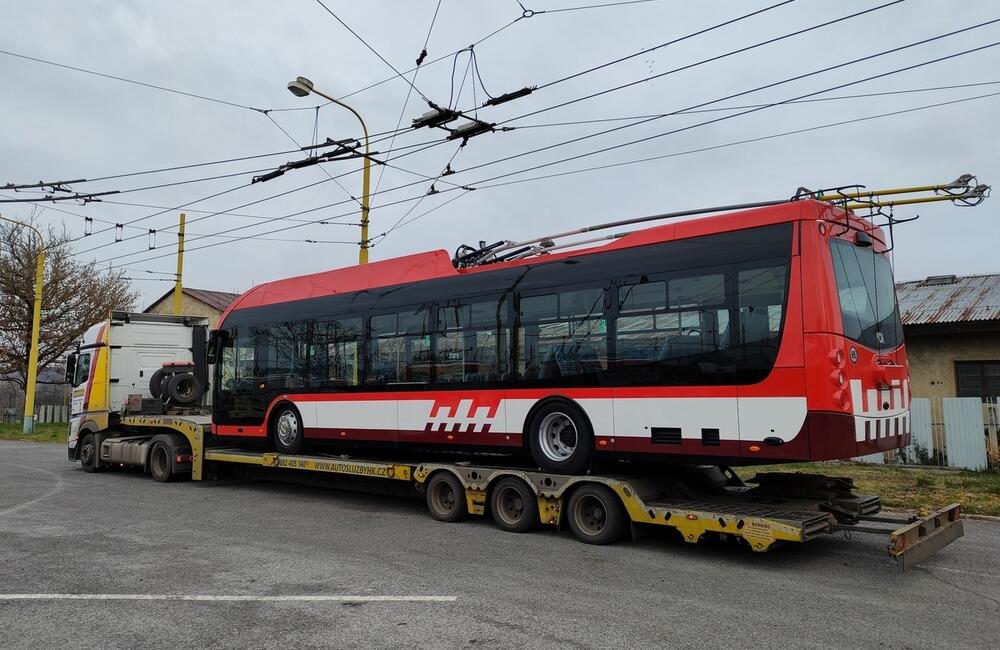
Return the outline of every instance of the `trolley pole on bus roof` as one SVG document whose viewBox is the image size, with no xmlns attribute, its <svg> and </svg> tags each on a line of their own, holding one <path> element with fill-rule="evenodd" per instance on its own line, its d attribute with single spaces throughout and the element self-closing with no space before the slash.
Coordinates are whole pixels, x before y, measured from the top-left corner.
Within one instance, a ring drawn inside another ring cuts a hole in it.
<svg viewBox="0 0 1000 650">
<path fill-rule="evenodd" d="M 33 230 L 39 239 L 39 248 L 37 253 L 32 320 L 28 364 L 25 380 L 25 396 L 22 433 L 27 434 L 34 434 L 34 408 L 37 379 L 38 351 L 40 331 L 40 317 L 41 311 L 44 274 L 45 246 L 44 238 L 39 230 L 30 224 L 0 216 L 0 220 L 6 221 Z"/>
<path fill-rule="evenodd" d="M 178 243 L 175 285 L 173 299 L 173 315 L 181 315 L 182 311 L 182 297 L 183 291 L 182 286 L 183 264 L 184 245 L 186 214 L 181 212 L 179 219 Z"/>
<path fill-rule="evenodd" d="M 362 126 L 365 142 L 363 174 L 363 189 L 361 209 L 361 237 L 359 255 L 359 264 L 368 264 L 369 237 L 368 237 L 370 193 L 370 170 L 371 162 L 369 154 L 369 139 L 367 127 L 362 117 L 355 109 L 340 101 L 314 88 L 313 84 L 309 79 L 300 76 L 288 84 L 288 90 L 297 97 L 304 97 L 314 93 L 348 110 L 357 117 Z"/>
</svg>

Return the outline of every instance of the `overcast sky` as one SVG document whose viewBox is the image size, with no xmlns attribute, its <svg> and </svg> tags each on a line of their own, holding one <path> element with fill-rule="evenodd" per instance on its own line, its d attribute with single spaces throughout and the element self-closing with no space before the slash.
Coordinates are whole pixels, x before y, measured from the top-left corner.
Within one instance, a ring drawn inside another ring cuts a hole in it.
<svg viewBox="0 0 1000 650">
<path fill-rule="evenodd" d="M 507 123 L 518 129 L 475 136 L 463 149 L 449 141 L 416 153 L 406 145 L 444 140 L 444 131 L 412 130 L 373 146 L 379 159 L 401 157 L 381 177 L 371 213 L 372 260 L 484 240 L 523 239 L 589 224 L 653 213 L 790 196 L 800 185 L 815 188 L 861 183 L 873 188 L 945 182 L 968 171 L 984 182 L 1000 183 L 1000 95 L 774 139 L 499 187 L 448 191 L 454 184 L 472 187 L 675 153 L 998 92 L 1000 84 L 779 106 L 486 183 L 491 178 L 718 118 L 738 111 L 675 115 L 467 171 L 471 167 L 630 123 L 625 121 L 522 128 L 526 126 L 668 113 L 1000 17 L 997 2 L 911 0 L 691 69 Z M 395 73 L 314 0 L 122 3 L 109 0 L 4 2 L 0 49 L 261 109 L 312 108 L 318 101 L 289 95 L 285 84 L 299 74 L 312 79 L 318 89 L 340 98 Z M 357 245 L 324 242 L 359 240 L 357 206 L 326 172 L 349 192 L 361 196 L 360 161 L 350 160 L 292 171 L 272 181 L 248 186 L 253 175 L 299 156 L 286 155 L 73 185 L 79 192 L 123 191 L 97 204 L 60 203 L 34 212 L 40 222 L 65 225 L 81 257 L 127 267 L 132 278 L 164 278 L 174 267 L 177 215 L 185 203 L 189 226 L 185 285 L 240 292 L 259 282 L 356 263 Z M 315 110 L 262 112 L 153 89 L 0 54 L 0 184 L 88 178 L 297 149 L 272 118 L 302 146 L 314 141 Z M 525 1 L 537 14 L 507 25 L 523 14 L 516 0 L 442 0 L 414 86 L 435 103 L 468 109 L 492 95 L 550 82 L 776 3 L 658 1 L 572 11 L 550 11 L 601 0 Z M 482 120 L 500 122 L 853 13 L 886 2 L 799 0 L 748 19 L 478 112 Z M 973 210 L 942 204 L 899 208 L 896 216 L 922 218 L 897 229 L 895 257 L 897 280 L 1000 271 L 998 197 Z M 411 69 L 427 38 L 437 1 L 325 2 L 329 8 L 400 72 Z M 714 108 L 780 101 L 999 41 L 1000 23 L 708 106 Z M 827 93 L 816 98 L 1000 81 L 1000 46 Z M 405 82 L 397 78 L 345 99 L 364 116 L 372 134 L 391 131 L 429 109 L 424 99 Z M 360 138 L 358 121 L 344 108 L 328 106 L 318 111 L 318 139 Z M 467 72 L 468 53 L 429 64 L 507 26 L 474 48 L 482 83 Z M 166 282 L 139 281 L 143 305 L 169 288 Z M 449 161 L 456 174 L 441 178 L 398 228 L 379 238 L 410 211 Z M 17 219 L 33 216 L 29 204 L 5 204 L 0 212 Z M 226 174 L 231 177 L 141 191 L 126 190 Z M 115 242 L 114 223 L 126 223 L 128 241 Z M 94 234 L 84 238 L 84 215 L 94 218 Z M 156 250 L 148 250 L 149 228 L 157 229 Z"/>
</svg>

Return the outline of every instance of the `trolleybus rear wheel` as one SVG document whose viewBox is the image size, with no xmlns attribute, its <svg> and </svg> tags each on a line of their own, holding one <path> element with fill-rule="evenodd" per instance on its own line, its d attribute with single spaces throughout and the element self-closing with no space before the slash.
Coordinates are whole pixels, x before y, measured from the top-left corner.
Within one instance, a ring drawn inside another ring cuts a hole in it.
<svg viewBox="0 0 1000 650">
<path fill-rule="evenodd" d="M 594 438 L 590 425 L 579 409 L 571 403 L 564 401 L 552 401 L 539 408 L 532 417 L 527 430 L 529 449 L 533 459 L 544 471 L 566 474 L 581 474 L 589 467 Z"/>
<path fill-rule="evenodd" d="M 627 517 L 621 500 L 612 490 L 602 485 L 584 485 L 575 490 L 569 499 L 567 511 L 568 523 L 573 533 L 579 540 L 589 544 L 608 544 L 619 540 L 624 534 Z"/>
<path fill-rule="evenodd" d="M 539 523 L 539 514 L 537 498 L 535 494 L 523 480 L 511 476 L 501 479 L 491 491 L 490 508 L 494 520 L 501 529 L 509 532 L 522 533 L 533 530 Z"/>
<path fill-rule="evenodd" d="M 432 476 L 428 481 L 426 487 L 426 500 L 429 512 L 435 520 L 447 522 L 455 522 L 464 518 L 468 513 L 464 487 L 458 479 L 448 471 L 440 471 Z"/>
</svg>

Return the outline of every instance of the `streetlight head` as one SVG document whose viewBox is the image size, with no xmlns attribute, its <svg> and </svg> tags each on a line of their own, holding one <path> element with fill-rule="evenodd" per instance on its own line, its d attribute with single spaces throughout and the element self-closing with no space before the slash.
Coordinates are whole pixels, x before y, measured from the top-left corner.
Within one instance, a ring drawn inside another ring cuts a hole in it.
<svg viewBox="0 0 1000 650">
<path fill-rule="evenodd" d="M 304 97 L 309 95 L 313 89 L 313 84 L 309 79 L 300 76 L 293 81 L 289 82 L 287 88 L 292 94 L 298 97 Z"/>
</svg>

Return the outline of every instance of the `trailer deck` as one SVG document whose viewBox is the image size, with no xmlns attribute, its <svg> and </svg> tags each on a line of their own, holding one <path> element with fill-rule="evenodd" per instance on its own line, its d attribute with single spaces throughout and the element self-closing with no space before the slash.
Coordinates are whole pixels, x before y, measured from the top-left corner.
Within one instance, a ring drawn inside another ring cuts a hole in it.
<svg viewBox="0 0 1000 650">
<path fill-rule="evenodd" d="M 675 529 L 687 543 L 697 543 L 709 537 L 734 538 L 746 543 L 753 551 L 764 552 L 781 543 L 806 542 L 841 530 L 888 536 L 888 553 L 907 569 L 964 535 L 959 503 L 931 513 L 901 516 L 881 515 L 879 498 L 850 493 L 850 481 L 815 475 L 759 474 L 759 487 L 736 484 L 693 497 L 679 498 L 661 477 L 621 474 L 555 475 L 524 467 L 458 462 L 403 462 L 338 454 L 283 454 L 205 445 L 211 427 L 208 416 L 152 416 L 134 415 L 120 418 L 129 435 L 104 438 L 101 450 L 119 444 L 131 444 L 144 433 L 151 440 L 166 433 L 176 438 L 176 466 L 190 469 L 192 480 L 204 480 L 208 467 L 234 465 L 293 470 L 410 483 L 416 491 L 426 493 L 432 516 L 450 522 L 466 514 L 483 516 L 489 512 L 491 490 L 503 480 L 520 481 L 530 489 L 537 504 L 537 522 L 521 522 L 525 531 L 536 525 L 565 525 L 573 493 L 583 486 L 606 490 L 619 498 L 633 535 L 645 524 Z M 456 517 L 437 511 L 428 486 L 453 481 L 460 488 L 462 504 L 452 504 Z M 788 496 L 781 496 L 784 483 L 804 487 Z M 571 521 L 570 526 L 583 541 L 605 543 L 586 538 Z M 503 529 L 503 521 L 496 512 L 490 512 Z M 523 512 L 534 513 L 535 507 L 523 508 Z M 690 492 L 690 482 L 683 485 Z"/>
</svg>

